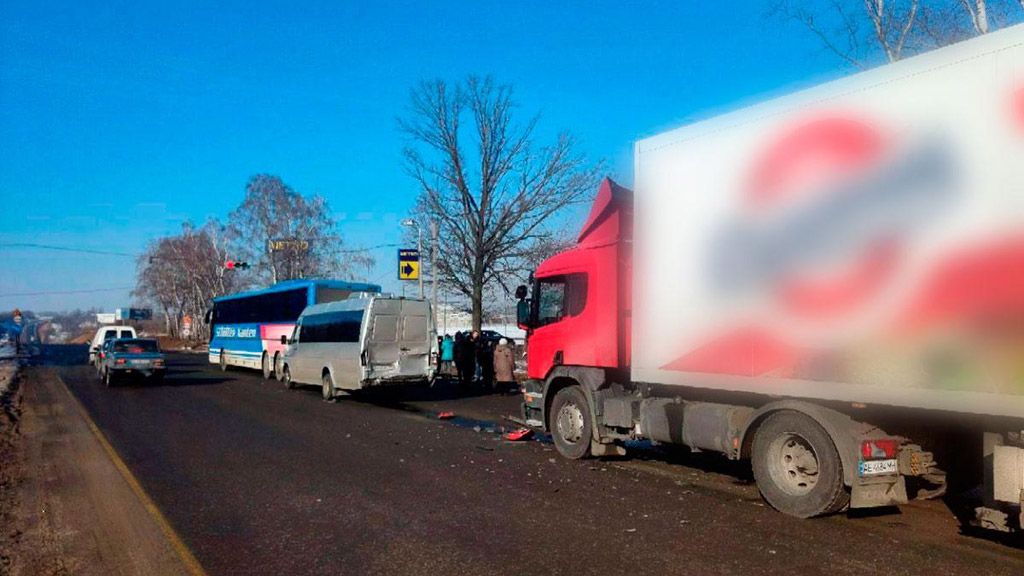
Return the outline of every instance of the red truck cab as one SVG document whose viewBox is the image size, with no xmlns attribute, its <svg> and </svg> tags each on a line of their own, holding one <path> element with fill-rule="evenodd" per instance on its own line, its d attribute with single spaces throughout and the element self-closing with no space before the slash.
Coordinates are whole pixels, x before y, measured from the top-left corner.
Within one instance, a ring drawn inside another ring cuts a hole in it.
<svg viewBox="0 0 1024 576">
<path fill-rule="evenodd" d="M 578 366 L 618 369 L 627 367 L 629 362 L 628 273 L 628 246 L 632 198 L 632 192 L 609 179 L 604 179 L 590 213 L 579 235 L 575 246 L 548 259 L 539 265 L 534 274 L 528 319 L 521 324 L 528 330 L 527 373 L 529 379 L 545 380 L 555 366 Z"/>
</svg>

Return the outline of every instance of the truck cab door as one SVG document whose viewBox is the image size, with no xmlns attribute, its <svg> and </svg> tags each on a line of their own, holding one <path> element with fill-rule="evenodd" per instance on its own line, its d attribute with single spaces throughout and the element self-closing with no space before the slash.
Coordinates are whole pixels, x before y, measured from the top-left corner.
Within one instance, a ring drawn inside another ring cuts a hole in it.
<svg viewBox="0 0 1024 576">
<path fill-rule="evenodd" d="M 553 366 L 565 363 L 566 347 L 575 341 L 576 331 L 584 328 L 579 325 L 579 318 L 586 307 L 587 293 L 587 275 L 583 273 L 572 273 L 537 279 L 535 286 L 532 316 L 532 330 L 529 335 L 527 366 L 528 378 L 544 379 Z"/>
</svg>

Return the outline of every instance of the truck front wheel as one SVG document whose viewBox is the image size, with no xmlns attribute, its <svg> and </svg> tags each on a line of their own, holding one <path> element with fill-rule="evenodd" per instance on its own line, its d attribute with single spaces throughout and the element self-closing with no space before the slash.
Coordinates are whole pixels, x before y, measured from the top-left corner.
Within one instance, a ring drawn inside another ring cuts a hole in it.
<svg viewBox="0 0 1024 576">
<path fill-rule="evenodd" d="M 752 466 L 757 485 L 762 495 L 769 504 L 781 512 L 800 518 L 807 518 L 835 513 L 845 508 L 849 501 L 849 495 L 844 486 L 842 462 L 831 438 L 819 424 L 806 415 L 793 411 L 781 411 L 769 416 L 757 431 L 752 448 Z"/>
<path fill-rule="evenodd" d="M 548 418 L 548 426 L 556 448 L 562 456 L 572 459 L 582 459 L 590 456 L 591 450 L 592 425 L 590 408 L 586 397 L 579 386 L 569 386 L 557 392 L 552 402 Z"/>
</svg>

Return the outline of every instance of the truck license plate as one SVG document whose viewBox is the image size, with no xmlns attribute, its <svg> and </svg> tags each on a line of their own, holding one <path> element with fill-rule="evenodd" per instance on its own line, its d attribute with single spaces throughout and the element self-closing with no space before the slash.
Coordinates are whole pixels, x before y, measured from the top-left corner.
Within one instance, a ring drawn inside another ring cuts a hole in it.
<svg viewBox="0 0 1024 576">
<path fill-rule="evenodd" d="M 897 459 L 889 459 L 891 460 L 865 461 L 860 462 L 859 472 L 860 476 L 867 476 L 885 474 L 894 474 L 898 472 Z"/>
</svg>

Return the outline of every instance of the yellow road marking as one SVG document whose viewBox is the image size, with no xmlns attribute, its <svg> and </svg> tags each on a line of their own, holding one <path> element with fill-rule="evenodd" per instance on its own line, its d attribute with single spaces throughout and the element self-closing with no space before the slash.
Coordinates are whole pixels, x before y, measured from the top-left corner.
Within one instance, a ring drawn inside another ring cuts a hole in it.
<svg viewBox="0 0 1024 576">
<path fill-rule="evenodd" d="M 185 565 L 188 572 L 194 576 L 207 576 L 205 571 L 184 542 L 161 512 L 155 503 L 149 496 L 125 463 L 97 426 L 87 411 L 60 376 L 56 376 L 84 419 L 90 429 L 125 480 L 142 503 L 149 514 L 156 522 L 174 550 Z"/>
</svg>

